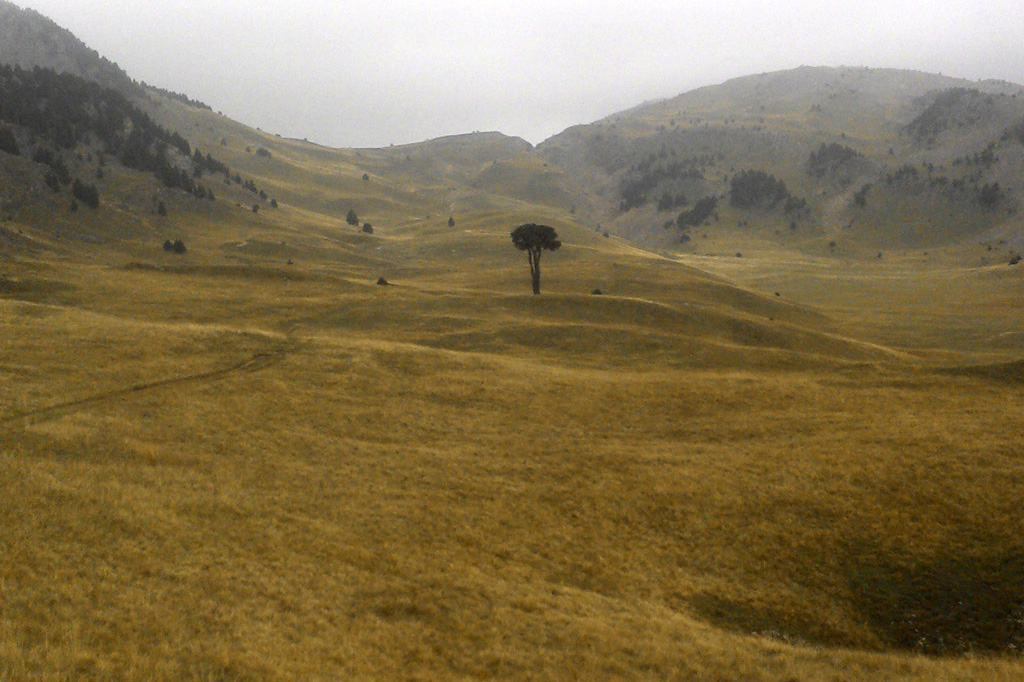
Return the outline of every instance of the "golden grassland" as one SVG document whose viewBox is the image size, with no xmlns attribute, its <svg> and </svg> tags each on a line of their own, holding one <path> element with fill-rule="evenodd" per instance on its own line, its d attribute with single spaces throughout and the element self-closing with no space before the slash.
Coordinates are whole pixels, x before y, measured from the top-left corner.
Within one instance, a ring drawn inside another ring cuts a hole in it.
<svg viewBox="0 0 1024 682">
<path fill-rule="evenodd" d="M 922 657 L 888 621 L 907 616 L 893 590 L 911 583 L 922 620 L 948 606 L 948 594 L 970 601 L 980 620 L 995 612 L 977 586 L 1005 600 L 1020 597 L 1004 568 L 1021 566 L 1020 371 L 970 374 L 948 368 L 1019 358 L 1020 346 L 943 344 L 945 314 L 933 277 L 918 267 L 883 272 L 862 265 L 838 275 L 766 260 L 717 261 L 750 290 L 563 224 L 564 250 L 544 257 L 543 296 L 529 296 L 526 266 L 494 215 L 467 216 L 455 230 L 410 227 L 393 237 L 349 237 L 339 225 L 302 238 L 278 232 L 294 252 L 237 252 L 238 243 L 276 245 L 281 239 L 244 238 L 256 229 L 241 213 L 218 249 L 196 229 L 196 246 L 185 257 L 131 252 L 99 262 L 8 260 L 0 315 L 0 469 L 0 680 L 626 679 L 639 680 L 1012 680 L 1024 673 L 1016 656 L 978 652 L 962 659 Z M 1021 280 L 1001 272 L 961 270 L 963 307 L 996 330 L 1007 313 L 1019 317 Z M 896 329 L 889 318 L 915 291 L 923 297 Z M 928 353 L 882 346 L 917 333 Z M 785 298 L 754 293 L 787 274 Z M 380 273 L 394 286 L 373 285 Z"/>
<path fill-rule="evenodd" d="M 796 255 L 766 241 L 742 257 L 650 254 L 576 226 L 565 211 L 430 183 L 430 160 L 409 149 L 336 153 L 226 125 L 203 113 L 196 129 L 231 163 L 290 201 L 255 214 L 229 191 L 211 207 L 173 205 L 167 219 L 133 212 L 130 181 L 111 187 L 101 211 L 52 225 L 34 218 L 15 225 L 39 250 L 5 252 L 0 260 L 0 680 L 699 680 L 703 681 L 1018 680 L 1024 670 L 1014 647 L 1024 646 L 1021 413 L 1024 269 L 970 266 L 942 252 L 874 260 Z M 516 223 L 538 220 L 557 226 L 565 246 L 543 258 L 542 296 L 530 296 L 527 264 L 507 236 Z M 368 196 L 374 235 L 362 234 L 342 221 L 349 199 Z M 123 234 L 105 245 L 75 238 L 74 219 Z M 497 186 L 529 174 L 514 161 L 490 171 Z M 487 139 L 472 163 L 491 164 L 504 143 Z M 161 241 L 180 235 L 190 246 L 186 255 L 164 254 Z M 271 160 L 244 152 L 244 146 L 270 148 Z"/>
</svg>

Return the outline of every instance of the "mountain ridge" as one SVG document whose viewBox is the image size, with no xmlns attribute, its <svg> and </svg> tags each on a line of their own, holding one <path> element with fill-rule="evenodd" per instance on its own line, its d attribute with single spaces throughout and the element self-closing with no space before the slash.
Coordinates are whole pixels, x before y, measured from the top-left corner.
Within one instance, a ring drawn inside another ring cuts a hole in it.
<svg viewBox="0 0 1024 682">
<path fill-rule="evenodd" d="M 9 0 L 0 0 L 0 62 L 28 69 L 35 67 L 49 68 L 60 73 L 70 73 L 115 89 L 127 95 L 139 95 L 142 89 L 117 65 L 87 46 L 71 32 L 35 10 L 20 7 Z"/>
<path fill-rule="evenodd" d="M 449 206 L 493 206 L 508 202 L 535 202 L 561 212 L 596 231 L 621 236 L 649 248 L 699 252 L 738 253 L 755 240 L 819 254 L 866 257 L 888 250 L 963 244 L 965 239 L 992 246 L 1024 248 L 1024 238 L 1014 226 L 1013 216 L 1024 203 L 1024 191 L 1018 181 L 1024 162 L 1013 125 L 1024 126 L 1024 87 L 999 81 L 970 82 L 936 74 L 895 69 L 804 66 L 789 70 L 743 76 L 615 113 L 594 122 L 573 126 L 535 146 L 499 132 L 463 134 L 381 149 L 334 149 L 292 139 L 290 149 L 303 155 L 318 150 L 340 168 L 352 163 L 357 176 L 376 175 L 409 201 L 429 190 Z M 254 164 L 251 153 L 285 143 L 278 137 L 236 125 L 183 96 L 137 85 L 122 71 L 44 17 L 4 1 L 0 29 L 12 35 L 22 24 L 52 36 L 35 48 L 15 41 L 3 43 L 7 59 L 26 64 L 54 66 L 131 91 L 133 101 L 171 131 L 182 131 L 194 147 L 228 158 L 228 164 L 258 175 L 267 192 L 342 214 L 361 200 L 354 190 L 326 203 L 307 190 L 266 172 L 286 159 Z M 792 211 L 736 207 L 729 194 L 738 173 L 770 174 Z M 969 93 L 916 129 L 933 131 L 926 136 L 907 130 L 946 93 Z M 807 171 L 812 155 L 826 151 L 853 154 L 857 162 L 826 165 L 822 174 Z M 241 135 L 250 141 L 233 154 L 228 141 Z M 935 226 L 946 216 L 953 216 L 955 225 Z M 75 59 L 46 58 L 46 50 Z"/>
<path fill-rule="evenodd" d="M 914 223 L 919 237 L 881 239 L 860 228 L 848 233 L 865 251 L 945 241 L 942 235 L 925 227 L 949 210 L 949 201 L 961 218 L 978 223 L 975 234 L 1011 221 L 1021 204 L 1021 149 L 1011 132 L 1024 122 L 1024 87 L 992 80 L 979 84 L 938 75 L 892 69 L 803 67 L 793 70 L 742 77 L 632 109 L 585 126 L 576 126 L 538 145 L 538 153 L 598 187 L 602 198 L 587 205 L 591 220 L 644 244 L 665 248 L 693 236 L 666 223 L 677 214 L 643 208 L 659 201 L 663 192 L 685 194 L 689 206 L 700 196 L 718 197 L 718 215 L 732 224 L 763 224 L 762 234 L 782 233 L 775 241 L 818 250 L 835 240 L 832 213 L 845 224 L 866 218 L 870 210 L 857 213 L 853 206 L 873 206 L 866 189 L 856 203 L 854 193 L 870 184 L 892 218 L 877 212 L 870 219 L 889 223 Z M 801 216 L 730 210 L 730 181 L 744 169 L 769 173 L 784 181 L 792 195 L 809 203 Z M 807 170 L 812 156 L 823 148 L 844 149 L 864 159 L 858 171 L 816 177 Z M 926 140 L 910 133 L 912 124 L 943 101 L 943 93 L 959 101 L 946 104 L 951 123 Z M 973 210 L 986 184 L 991 188 L 998 183 L 1005 212 L 978 217 Z M 895 190 L 888 176 L 909 165 L 919 174 L 919 182 L 902 193 Z M 975 115 L 958 115 L 956 109 L 977 100 L 990 105 Z M 647 178 L 651 167 L 676 173 L 679 180 Z M 631 182 L 646 182 L 639 197 L 623 195 Z M 933 191 L 941 184 L 962 189 L 958 198 Z M 692 168 L 694 179 L 667 168 L 670 162 Z M 917 207 L 906 210 L 889 210 L 908 199 Z"/>
</svg>

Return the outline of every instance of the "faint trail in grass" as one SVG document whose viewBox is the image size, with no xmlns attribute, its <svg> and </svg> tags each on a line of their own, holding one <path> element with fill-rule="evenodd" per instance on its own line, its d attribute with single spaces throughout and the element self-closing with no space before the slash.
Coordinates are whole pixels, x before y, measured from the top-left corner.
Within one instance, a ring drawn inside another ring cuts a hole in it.
<svg viewBox="0 0 1024 682">
<path fill-rule="evenodd" d="M 7 416 L 0 417 L 0 425 L 22 422 L 29 424 L 37 423 L 58 417 L 77 410 L 105 402 L 150 391 L 171 387 L 219 380 L 240 373 L 258 371 L 274 365 L 298 351 L 302 344 L 298 341 L 293 341 L 273 350 L 255 354 L 245 360 L 229 366 L 207 371 L 134 384 L 128 387 L 42 407 Z"/>
</svg>

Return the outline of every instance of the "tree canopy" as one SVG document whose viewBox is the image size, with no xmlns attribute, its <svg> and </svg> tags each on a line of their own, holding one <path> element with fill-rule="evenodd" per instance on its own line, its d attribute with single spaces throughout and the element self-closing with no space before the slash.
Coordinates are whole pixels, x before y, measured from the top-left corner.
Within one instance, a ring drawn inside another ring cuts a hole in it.
<svg viewBox="0 0 1024 682">
<path fill-rule="evenodd" d="M 763 171 L 753 170 L 746 170 L 738 173 L 731 179 L 730 201 L 733 206 L 740 208 L 749 208 L 762 207 L 773 208 L 778 204 L 791 196 L 783 181 Z"/>
<path fill-rule="evenodd" d="M 521 225 L 511 232 L 511 236 L 513 243 L 518 249 L 526 252 L 529 260 L 533 292 L 536 295 L 540 293 L 540 258 L 544 250 L 555 251 L 560 248 L 561 243 L 554 228 L 546 225 L 540 225 L 531 223 Z"/>
</svg>

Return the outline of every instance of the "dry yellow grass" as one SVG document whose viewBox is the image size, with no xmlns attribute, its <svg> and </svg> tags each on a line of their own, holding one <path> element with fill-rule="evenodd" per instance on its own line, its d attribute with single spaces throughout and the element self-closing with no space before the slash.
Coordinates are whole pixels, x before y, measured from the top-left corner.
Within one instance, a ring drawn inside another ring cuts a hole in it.
<svg viewBox="0 0 1024 682">
<path fill-rule="evenodd" d="M 547 260 L 544 296 L 529 297 L 524 265 L 510 246 L 499 250 L 499 225 L 479 225 L 480 233 L 448 240 L 480 255 L 453 282 L 429 250 L 414 257 L 398 287 L 375 287 L 368 269 L 347 270 L 323 260 L 294 267 L 203 265 L 201 255 L 155 268 L 66 265 L 38 277 L 64 286 L 2 300 L 4 374 L 0 544 L 0 677 L 12 680 L 608 679 L 787 680 L 929 679 L 1011 680 L 1023 672 L 1014 658 L 931 659 L 889 652 L 869 590 L 944 557 L 959 556 L 982 567 L 1020 555 L 1019 383 L 937 372 L 907 356 L 840 339 L 815 330 L 821 315 L 800 306 L 748 294 L 685 268 L 622 251 L 586 250 L 586 239 Z M 624 294 L 594 297 L 571 292 L 585 274 Z"/>
<path fill-rule="evenodd" d="M 1022 558 L 1020 423 L 1021 346 L 1013 335 L 1021 283 L 1016 271 L 954 267 L 937 276 L 924 263 L 850 264 L 841 272 L 768 251 L 760 259 L 692 259 L 695 269 L 577 228 L 565 214 L 492 195 L 448 229 L 445 196 L 425 211 L 381 189 L 391 222 L 370 238 L 307 205 L 254 214 L 228 205 L 169 219 L 191 245 L 187 256 L 167 255 L 142 238 L 100 248 L 74 242 L 56 255 L 7 257 L 0 282 L 0 680 L 698 680 L 702 681 L 1017 680 L 1024 674 L 1014 622 Z M 566 246 L 543 259 L 543 296 L 530 297 L 527 265 L 507 237 L 511 227 L 532 218 L 556 224 Z M 316 155 L 282 140 L 274 161 L 310 173 Z M 979 650 L 959 658 L 924 657 L 916 647 L 957 649 L 956 631 Z M 155 220 L 137 231 L 151 239 L 170 226 Z M 952 309 L 941 285 L 952 280 L 960 300 Z M 715 270 L 749 289 L 700 270 Z"/>
</svg>

